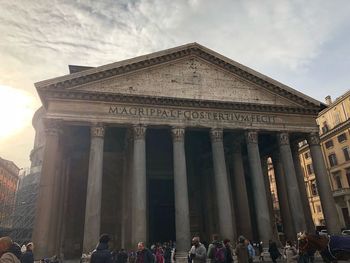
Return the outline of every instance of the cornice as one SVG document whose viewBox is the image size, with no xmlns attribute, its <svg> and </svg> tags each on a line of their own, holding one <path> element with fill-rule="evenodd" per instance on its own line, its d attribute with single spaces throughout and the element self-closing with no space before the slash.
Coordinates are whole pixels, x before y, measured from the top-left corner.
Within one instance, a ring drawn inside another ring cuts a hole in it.
<svg viewBox="0 0 350 263">
<path fill-rule="evenodd" d="M 321 105 L 311 99 L 304 98 L 301 96 L 307 96 L 300 93 L 300 97 L 295 93 L 299 93 L 284 85 L 246 67 L 224 57 L 197 44 L 192 44 L 179 49 L 175 49 L 170 52 L 161 52 L 157 53 L 157 56 L 144 56 L 142 60 L 138 59 L 134 61 L 132 59 L 127 63 L 116 64 L 115 67 L 112 67 L 104 69 L 102 65 L 100 72 L 97 68 L 80 73 L 72 74 L 61 78 L 57 81 L 44 81 L 35 84 L 40 96 L 45 106 L 45 98 L 40 94 L 45 90 L 62 90 L 69 89 L 83 85 L 92 82 L 108 78 L 133 72 L 139 70 L 169 62 L 191 56 L 196 56 L 230 72 L 242 78 L 268 90 L 273 93 L 277 94 L 294 102 L 304 107 L 317 109 L 319 112 Z M 70 90 L 65 92 L 72 92 Z"/>
<path fill-rule="evenodd" d="M 334 136 L 338 133 L 344 129 L 349 128 L 350 126 L 350 119 L 349 119 L 335 127 L 327 132 L 321 135 L 320 136 L 321 142 L 322 142 Z"/>
<path fill-rule="evenodd" d="M 304 114 L 317 116 L 318 110 L 319 109 L 284 106 L 276 105 L 258 104 L 230 102 L 188 99 L 168 97 L 161 97 L 141 95 L 136 95 L 100 92 L 74 91 L 70 91 L 68 92 L 60 90 L 46 90 L 42 92 L 43 99 L 46 101 L 49 99 L 70 100 L 95 101 L 126 103 L 153 105 L 159 105 L 185 107 L 207 108 L 211 108 L 231 110 L 253 111 L 294 114 Z"/>
</svg>

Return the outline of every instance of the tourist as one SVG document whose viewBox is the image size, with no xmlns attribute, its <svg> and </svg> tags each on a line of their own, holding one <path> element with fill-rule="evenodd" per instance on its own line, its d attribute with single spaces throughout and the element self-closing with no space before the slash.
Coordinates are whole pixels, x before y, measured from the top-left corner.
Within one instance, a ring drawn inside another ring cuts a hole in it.
<svg viewBox="0 0 350 263">
<path fill-rule="evenodd" d="M 281 257 L 281 255 L 277 247 L 277 246 L 276 242 L 275 242 L 271 240 L 269 240 L 269 249 L 268 251 L 270 254 L 271 259 L 273 263 L 276 263 L 277 258 Z"/>
<path fill-rule="evenodd" d="M 225 239 L 223 242 L 226 250 L 225 251 L 225 263 L 233 263 L 233 258 L 232 247 L 229 239 Z"/>
<path fill-rule="evenodd" d="M 192 246 L 189 252 L 189 260 L 193 263 L 206 263 L 206 259 L 207 255 L 206 253 L 206 249 L 204 245 L 200 243 L 200 238 L 198 237 L 194 237 L 192 240 Z"/>
<path fill-rule="evenodd" d="M 264 261 L 263 248 L 263 242 L 262 241 L 258 243 L 259 258 L 259 261 Z"/>
<path fill-rule="evenodd" d="M 32 242 L 31 242 L 26 245 L 26 250 L 23 254 L 21 258 L 21 263 L 34 263 L 34 257 L 33 252 L 34 246 Z"/>
<path fill-rule="evenodd" d="M 246 238 L 244 236 L 240 236 L 238 240 L 238 243 L 235 250 L 235 255 L 236 253 L 238 263 L 248 263 L 249 261 L 249 256 L 247 247 L 245 243 Z"/>
<path fill-rule="evenodd" d="M 137 246 L 138 248 L 136 259 L 136 263 L 154 263 L 154 257 L 151 251 L 145 247 L 144 243 L 143 242 L 139 242 Z"/>
<path fill-rule="evenodd" d="M 248 259 L 249 263 L 252 263 L 254 260 L 255 254 L 255 250 L 253 246 L 252 246 L 250 241 L 247 238 L 245 241 L 245 245 L 247 246 L 248 252 L 248 257 L 249 257 Z"/>
<path fill-rule="evenodd" d="M 215 233 L 212 237 L 212 243 L 209 245 L 208 250 L 207 256 L 210 260 L 211 263 L 224 263 L 225 261 L 225 254 L 226 254 L 225 250 L 226 250 L 222 243 L 222 242 L 219 241 L 219 236 L 216 234 Z"/>
<path fill-rule="evenodd" d="M 13 242 L 10 237 L 4 237 L 0 238 L 0 263 L 20 263 L 20 259 L 22 255 L 21 249 L 19 245 Z"/>
<path fill-rule="evenodd" d="M 110 239 L 109 235 L 105 234 L 103 234 L 100 236 L 99 243 L 96 248 L 92 253 L 90 262 L 93 263 L 113 263 L 113 258 L 108 246 Z"/>
<path fill-rule="evenodd" d="M 122 248 L 117 254 L 116 259 L 117 263 L 127 263 L 128 258 L 128 254 L 126 252 L 124 248 Z"/>
<path fill-rule="evenodd" d="M 164 263 L 171 263 L 172 250 L 169 244 L 168 243 L 164 243 L 164 247 L 163 245 L 164 251 Z"/>
<path fill-rule="evenodd" d="M 162 248 L 160 244 L 157 244 L 155 249 L 155 253 L 156 263 L 164 263 L 163 249 Z"/>
<path fill-rule="evenodd" d="M 129 254 L 129 263 L 136 263 L 136 253 L 133 251 L 132 250 Z"/>
<path fill-rule="evenodd" d="M 286 259 L 287 263 L 297 262 L 298 260 L 298 253 L 296 248 L 290 240 L 288 240 L 284 249 L 283 254 Z"/>
</svg>

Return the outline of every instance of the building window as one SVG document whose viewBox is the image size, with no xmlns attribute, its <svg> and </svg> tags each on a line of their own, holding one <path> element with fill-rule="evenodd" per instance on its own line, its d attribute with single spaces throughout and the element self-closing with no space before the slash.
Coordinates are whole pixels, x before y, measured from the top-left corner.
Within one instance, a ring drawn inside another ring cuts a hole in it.
<svg viewBox="0 0 350 263">
<path fill-rule="evenodd" d="M 332 167 L 336 165 L 337 165 L 337 159 L 335 153 L 333 153 L 328 156 L 328 157 L 331 168 Z"/>
<path fill-rule="evenodd" d="M 310 175 L 314 173 L 314 170 L 312 164 L 307 164 L 307 167 L 308 175 Z"/>
<path fill-rule="evenodd" d="M 327 122 L 323 122 L 322 131 L 322 133 L 324 133 L 328 132 L 329 128 L 328 127 Z"/>
<path fill-rule="evenodd" d="M 335 180 L 337 189 L 342 189 L 342 185 L 340 176 L 335 176 L 334 178 Z"/>
<path fill-rule="evenodd" d="M 335 126 L 339 124 L 341 120 L 340 121 L 340 116 L 339 112 L 334 112 L 334 116 L 335 124 L 334 122 Z"/>
<path fill-rule="evenodd" d="M 325 145 L 327 149 L 333 147 L 334 145 L 332 140 L 327 140 L 329 141 L 325 142 Z"/>
<path fill-rule="evenodd" d="M 304 155 L 305 159 L 309 159 L 310 157 L 310 152 L 306 152 Z"/>
<path fill-rule="evenodd" d="M 316 181 L 311 181 L 311 195 L 313 196 L 317 196 L 318 194 L 317 188 Z"/>
<path fill-rule="evenodd" d="M 320 205 L 316 205 L 316 209 L 317 213 L 321 213 L 322 211 L 321 206 Z"/>
<path fill-rule="evenodd" d="M 350 168 L 347 168 L 346 171 L 346 175 L 349 189 L 350 187 Z"/>
<path fill-rule="evenodd" d="M 350 160 L 350 150 L 348 146 L 346 147 L 345 147 L 342 149 L 344 154 L 344 157 L 346 161 Z"/>
<path fill-rule="evenodd" d="M 347 137 L 345 133 L 340 134 L 337 138 L 339 143 L 343 142 L 347 140 Z"/>
</svg>

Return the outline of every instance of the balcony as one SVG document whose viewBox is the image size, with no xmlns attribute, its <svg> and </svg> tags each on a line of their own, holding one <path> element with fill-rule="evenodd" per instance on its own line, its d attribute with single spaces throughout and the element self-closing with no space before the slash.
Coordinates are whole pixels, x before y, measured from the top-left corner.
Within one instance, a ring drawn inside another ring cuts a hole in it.
<svg viewBox="0 0 350 263">
<path fill-rule="evenodd" d="M 333 191 L 333 197 L 336 198 L 334 197 L 339 197 L 347 195 L 350 195 L 350 188 L 339 188 L 341 189 L 337 189 Z"/>
</svg>

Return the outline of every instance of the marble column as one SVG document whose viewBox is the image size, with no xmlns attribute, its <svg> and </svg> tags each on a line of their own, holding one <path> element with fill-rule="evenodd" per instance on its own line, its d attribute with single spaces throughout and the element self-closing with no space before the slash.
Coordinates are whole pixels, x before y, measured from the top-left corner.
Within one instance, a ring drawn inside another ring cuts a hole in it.
<svg viewBox="0 0 350 263">
<path fill-rule="evenodd" d="M 272 230 L 268 204 L 266 197 L 266 192 L 262 169 L 260 156 L 258 144 L 258 135 L 256 131 L 249 131 L 245 133 L 246 139 L 248 155 L 252 184 L 253 192 L 257 221 L 258 232 L 260 241 L 263 241 L 263 245 L 266 246 L 268 245 L 268 241 L 273 238 L 273 232 Z"/>
<path fill-rule="evenodd" d="M 133 209 L 132 214 L 132 234 L 133 236 L 132 241 L 135 246 L 139 242 L 147 242 L 147 197 L 146 190 L 147 186 L 146 173 L 146 125 L 134 125 L 133 128 L 134 141 L 133 144 L 133 171 L 132 186 L 133 190 L 132 205 Z"/>
<path fill-rule="evenodd" d="M 86 203 L 85 214 L 84 234 L 83 243 L 83 253 L 87 253 L 95 249 L 100 235 L 101 209 L 102 188 L 103 166 L 103 157 L 104 139 L 105 129 L 101 124 L 96 124 L 90 128 L 90 146 L 89 167 L 87 185 Z"/>
<path fill-rule="evenodd" d="M 253 238 L 251 221 L 249 207 L 249 203 L 246 184 L 244 170 L 241 145 L 241 140 L 237 138 L 233 139 L 232 151 L 233 173 L 232 179 L 233 177 L 234 190 L 233 192 L 235 199 L 236 204 L 238 204 L 237 219 L 237 225 L 238 235 L 243 235 L 251 240 Z"/>
<path fill-rule="evenodd" d="M 279 147 L 279 151 L 284 170 L 285 177 L 287 186 L 288 199 L 289 205 L 293 220 L 295 232 L 301 232 L 306 230 L 306 226 L 304 214 L 300 196 L 299 188 L 297 182 L 295 169 L 294 165 L 290 146 L 288 133 L 279 133 L 277 136 Z"/>
<path fill-rule="evenodd" d="M 292 153 L 295 170 L 301 199 L 304 213 L 305 217 L 306 227 L 307 232 L 310 233 L 314 233 L 315 231 L 315 226 L 312 217 L 308 195 L 307 195 L 305 183 L 304 178 L 304 173 L 303 173 L 299 157 L 298 145 L 299 144 L 296 143 L 292 144 Z"/>
<path fill-rule="evenodd" d="M 46 140 L 44 152 L 44 157 L 42 165 L 40 182 L 36 208 L 36 212 L 33 233 L 33 241 L 35 244 L 35 259 L 40 259 L 45 257 L 49 257 L 54 255 L 56 251 L 53 251 L 56 245 L 57 240 L 55 239 L 56 227 L 54 222 L 55 213 L 57 209 L 55 205 L 56 195 L 57 191 L 56 184 L 58 180 L 60 167 L 60 139 L 61 125 L 59 121 L 47 119 L 44 121 L 45 125 L 45 130 Z M 54 244 L 49 247 L 48 244 L 52 241 Z"/>
<path fill-rule="evenodd" d="M 173 140 L 173 154 L 174 176 L 175 209 L 176 242 L 177 253 L 180 253 L 179 256 L 183 254 L 184 262 L 186 262 L 187 257 L 186 257 L 189 245 L 191 244 L 190 228 L 189 205 L 188 193 L 187 176 L 186 166 L 185 147 L 185 129 L 180 127 L 175 127 L 171 129 Z"/>
<path fill-rule="evenodd" d="M 292 240 L 296 240 L 296 232 L 294 228 L 293 222 L 288 200 L 287 185 L 283 168 L 280 157 L 278 152 L 274 152 L 272 156 L 273 167 L 274 171 L 276 184 L 277 188 L 277 193 L 279 202 L 279 206 L 280 210 L 284 233 L 285 233 L 287 239 Z"/>
<path fill-rule="evenodd" d="M 318 133 L 310 133 L 307 139 L 309 146 L 313 164 L 317 185 L 318 191 L 320 198 L 322 206 L 324 216 L 326 221 L 328 232 L 330 234 L 340 234 L 341 231 L 339 217 L 337 216 L 337 212 L 332 192 L 330 187 L 328 175 L 324 161 L 320 145 L 320 141 Z"/>
<path fill-rule="evenodd" d="M 234 226 L 234 217 L 231 204 L 231 200 L 229 192 L 229 187 L 225 159 L 223 141 L 223 129 L 212 129 L 210 130 L 213 160 L 213 164 L 215 181 L 216 193 L 216 198 L 218 210 L 219 220 L 219 225 L 220 235 L 222 239 L 227 238 L 231 240 L 235 240 Z"/>
</svg>

